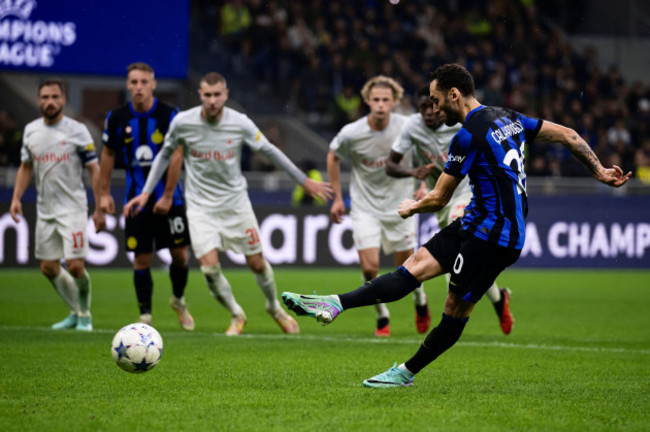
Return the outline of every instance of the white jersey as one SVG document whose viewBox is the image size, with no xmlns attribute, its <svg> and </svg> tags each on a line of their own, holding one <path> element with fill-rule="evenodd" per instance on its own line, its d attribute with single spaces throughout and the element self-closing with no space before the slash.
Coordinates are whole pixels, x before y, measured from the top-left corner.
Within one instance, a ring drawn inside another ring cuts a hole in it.
<svg viewBox="0 0 650 432">
<path fill-rule="evenodd" d="M 245 143 L 254 151 L 271 152 L 275 156 L 278 152 L 283 158 L 280 165 L 300 184 L 307 177 L 295 165 L 291 164 L 286 157 L 269 142 L 249 117 L 228 107 L 224 107 L 221 119 L 213 124 L 206 122 L 201 115 L 201 105 L 181 112 L 173 119 L 165 139 L 164 148 L 168 155 L 179 146 L 183 146 L 184 160 L 186 173 L 185 194 L 188 208 L 197 207 L 216 210 L 237 208 L 247 199 L 247 182 L 241 171 L 241 161 L 242 148 Z"/>
<path fill-rule="evenodd" d="M 75 120 L 63 115 L 61 122 L 51 126 L 46 124 L 43 117 L 26 124 L 21 152 L 21 161 L 33 163 L 37 196 L 37 214 L 40 219 L 54 219 L 68 214 L 81 212 L 87 214 L 87 195 L 82 179 L 83 168 L 88 164 L 97 162 L 93 140 L 86 126 Z"/>
<path fill-rule="evenodd" d="M 425 181 L 429 191 L 433 189 L 437 180 L 443 171 L 448 158 L 448 151 L 450 143 L 455 134 L 461 129 L 462 125 L 459 123 L 449 127 L 442 123 L 437 129 L 433 130 L 426 125 L 420 113 L 416 113 L 409 117 L 399 137 L 392 145 L 392 150 L 405 156 L 415 153 L 419 163 L 425 165 L 433 163 L 434 167 Z M 467 176 L 459 185 L 454 194 L 457 195 L 463 194 L 469 191 L 469 181 Z"/>
<path fill-rule="evenodd" d="M 398 137 L 408 117 L 399 114 L 391 113 L 388 126 L 382 131 L 372 130 L 369 125 L 367 115 L 360 119 L 343 127 L 330 144 L 330 150 L 335 152 L 338 157 L 350 159 L 352 166 L 352 174 L 350 187 L 351 207 L 352 212 L 358 211 L 368 213 L 382 220 L 396 220 L 401 219 L 396 210 L 402 200 L 412 197 L 415 184 L 412 178 L 394 178 L 387 175 L 385 171 L 392 144 Z M 412 165 L 412 157 L 410 151 L 403 159 L 401 163 L 408 166 Z"/>
</svg>

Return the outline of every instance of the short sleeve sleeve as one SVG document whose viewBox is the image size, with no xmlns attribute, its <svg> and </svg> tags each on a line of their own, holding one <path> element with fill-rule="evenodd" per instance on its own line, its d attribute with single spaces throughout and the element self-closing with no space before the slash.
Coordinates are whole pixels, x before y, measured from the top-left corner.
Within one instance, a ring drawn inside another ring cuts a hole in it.
<svg viewBox="0 0 650 432">
<path fill-rule="evenodd" d="M 463 177 L 467 174 L 473 163 L 476 156 L 477 149 L 472 146 L 472 139 L 470 134 L 465 129 L 461 129 L 453 138 L 450 144 L 448 156 L 448 160 L 444 168 L 444 172 L 455 177 Z"/>
</svg>

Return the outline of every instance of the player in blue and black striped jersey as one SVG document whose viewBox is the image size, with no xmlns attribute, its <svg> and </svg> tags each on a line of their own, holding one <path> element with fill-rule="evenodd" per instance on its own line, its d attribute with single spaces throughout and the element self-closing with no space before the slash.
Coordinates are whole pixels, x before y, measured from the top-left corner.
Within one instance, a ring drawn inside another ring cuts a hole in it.
<svg viewBox="0 0 650 432">
<path fill-rule="evenodd" d="M 447 273 L 451 274 L 448 292 L 441 321 L 427 336 L 414 356 L 406 362 L 364 381 L 364 386 L 380 388 L 411 385 L 417 373 L 457 342 L 476 303 L 504 269 L 516 262 L 524 245 L 525 235 L 525 219 L 528 209 L 526 194 L 524 164 L 524 146 L 532 141 L 561 143 L 590 170 L 596 179 L 610 186 L 619 187 L 626 183 L 632 173 L 624 174 L 620 167 L 605 168 L 584 140 L 573 130 L 557 124 L 525 116 L 512 110 L 481 105 L 475 98 L 473 77 L 465 68 L 454 63 L 440 66 L 431 76 L 430 96 L 434 109 L 448 126 L 461 122 L 463 126 L 453 139 L 448 152 L 448 161 L 433 190 L 420 201 L 406 199 L 399 205 L 398 212 L 404 218 L 420 213 L 439 211 L 448 203 L 454 191 L 464 177 L 468 175 L 473 191 L 473 196 L 463 215 L 439 232 L 394 272 L 379 277 L 357 290 L 344 294 L 328 296 L 310 296 L 283 292 L 283 301 L 299 315 L 310 315 L 327 325 L 345 309 L 395 301 L 405 296 L 426 280 Z"/>
<path fill-rule="evenodd" d="M 127 87 L 131 95 L 131 101 L 124 106 L 108 113 L 103 134 L 103 149 L 100 163 L 101 169 L 101 209 L 107 213 L 114 214 L 114 202 L 110 192 L 110 179 L 117 157 L 124 164 L 126 172 L 126 191 L 125 202 L 141 193 L 154 158 L 164 142 L 164 137 L 174 116 L 178 113 L 178 109 L 161 102 L 153 95 L 156 85 L 153 69 L 147 63 L 134 63 L 128 66 Z M 182 328 L 186 330 L 194 330 L 194 321 L 187 309 L 184 296 L 188 275 L 188 254 L 189 234 L 182 188 L 177 175 L 166 173 L 157 185 L 145 209 L 134 218 L 127 218 L 125 222 L 126 250 L 135 252 L 134 267 L 134 283 L 140 311 L 140 322 L 152 324 L 151 312 L 153 285 L 150 268 L 154 243 L 156 250 L 169 248 L 172 261 L 169 269 L 173 293 L 169 303 L 177 314 Z M 176 154 L 170 165 L 179 168 L 182 163 L 182 155 Z M 168 171 L 178 173 L 181 169 Z"/>
</svg>

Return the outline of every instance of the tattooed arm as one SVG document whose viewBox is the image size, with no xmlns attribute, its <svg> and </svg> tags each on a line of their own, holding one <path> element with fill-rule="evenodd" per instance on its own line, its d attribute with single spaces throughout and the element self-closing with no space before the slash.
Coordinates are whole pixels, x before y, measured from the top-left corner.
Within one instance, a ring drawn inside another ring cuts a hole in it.
<svg viewBox="0 0 650 432">
<path fill-rule="evenodd" d="M 588 169 L 597 180 L 610 186 L 619 187 L 626 183 L 631 176 L 631 172 L 624 174 L 620 167 L 615 165 L 611 168 L 605 168 L 586 142 L 581 138 L 577 132 L 572 129 L 545 120 L 535 140 L 541 142 L 555 143 L 558 142 L 565 146 L 573 155 L 577 159 Z"/>
</svg>

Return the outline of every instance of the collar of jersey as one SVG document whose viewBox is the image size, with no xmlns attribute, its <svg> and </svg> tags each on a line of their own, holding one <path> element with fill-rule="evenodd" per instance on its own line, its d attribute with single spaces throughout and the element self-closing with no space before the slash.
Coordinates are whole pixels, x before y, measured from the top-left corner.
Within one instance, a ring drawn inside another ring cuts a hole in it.
<svg viewBox="0 0 650 432">
<path fill-rule="evenodd" d="M 485 108 L 486 108 L 486 106 L 481 104 L 479 106 L 468 113 L 465 119 L 465 124 L 469 119 L 475 112 L 477 112 Z"/>
<path fill-rule="evenodd" d="M 153 112 L 157 105 L 158 100 L 154 96 L 154 101 L 152 107 L 147 112 L 141 113 L 136 111 L 133 106 L 133 102 L 129 100 L 129 108 L 132 113 L 137 117 L 144 117 L 148 116 Z"/>
</svg>

